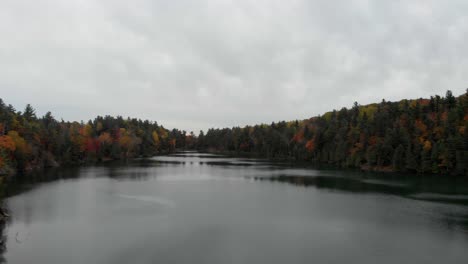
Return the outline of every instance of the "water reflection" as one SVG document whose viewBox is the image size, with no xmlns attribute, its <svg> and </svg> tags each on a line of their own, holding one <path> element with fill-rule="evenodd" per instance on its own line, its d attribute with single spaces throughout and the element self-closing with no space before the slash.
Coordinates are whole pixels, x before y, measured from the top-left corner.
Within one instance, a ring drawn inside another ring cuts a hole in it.
<svg viewBox="0 0 468 264">
<path fill-rule="evenodd" d="M 396 195 L 418 200 L 431 201 L 445 203 L 454 203 L 468 205 L 468 190 L 464 187 L 459 186 L 467 186 L 466 180 L 462 179 L 452 179 L 444 181 L 428 177 L 426 178 L 416 177 L 404 178 L 399 181 L 391 180 L 384 180 L 380 178 L 357 177 L 339 176 L 309 176 L 287 175 L 278 175 L 280 176 L 266 177 L 262 176 L 258 177 L 246 177 L 259 181 L 267 181 L 292 184 L 292 185 L 306 187 L 314 187 L 320 189 L 324 189 L 335 190 L 354 193 L 379 193 Z"/>
<path fill-rule="evenodd" d="M 129 167 L 113 166 L 115 167 L 111 167 L 105 168 L 107 169 L 98 175 L 101 177 L 108 177 L 114 179 L 124 179 L 137 180 L 139 181 L 148 179 L 148 177 L 157 177 L 157 175 L 156 170 L 146 169 L 150 167 L 134 167 L 136 166 Z"/>
<path fill-rule="evenodd" d="M 0 216 L 0 263 L 6 263 L 6 259 L 4 257 L 4 253 L 6 252 L 7 236 L 5 233 L 7 222 L 9 219 L 9 218 L 2 216 Z M 3 208 L 1 213 L 4 214 L 3 210 L 5 210 L 4 204 L 2 208 Z"/>
<path fill-rule="evenodd" d="M 408 189 L 404 186 L 396 186 L 362 181 L 350 178 L 325 176 L 314 176 L 310 177 L 306 176 L 284 175 L 272 177 L 253 177 L 254 180 L 287 183 L 298 186 L 309 187 L 314 187 L 322 189 L 336 190 L 357 193 L 362 193 L 371 192 L 375 193 L 398 194 L 400 195 L 409 193 Z"/>
<path fill-rule="evenodd" d="M 380 263 L 460 263 L 459 259 L 468 258 L 468 185 L 466 179 L 447 178 L 392 174 L 365 173 L 353 170 L 319 169 L 313 167 L 251 159 L 241 159 L 195 153 L 185 153 L 126 162 L 114 162 L 92 166 L 52 170 L 11 182 L 7 190 L 7 203 L 12 213 L 11 223 L 0 223 L 1 230 L 8 229 L 1 241 L 9 247 L 7 252 L 2 251 L 12 263 L 29 263 L 32 258 L 38 263 L 179 263 L 183 262 L 208 263 L 243 262 L 260 263 L 342 263 L 348 260 L 358 263 L 375 263 L 378 251 Z M 434 249 L 439 250 L 437 255 L 426 257 Z M 16 242 L 15 235 L 25 242 L 21 244 Z"/>
<path fill-rule="evenodd" d="M 14 196 L 21 193 L 35 188 L 40 184 L 57 181 L 58 180 L 71 179 L 80 177 L 81 168 L 75 167 L 66 167 L 64 168 L 55 168 L 46 170 L 42 172 L 34 173 L 30 174 L 26 176 L 22 175 L 8 179 L 8 181 L 4 183 L 3 197 L 6 198 Z"/>
</svg>

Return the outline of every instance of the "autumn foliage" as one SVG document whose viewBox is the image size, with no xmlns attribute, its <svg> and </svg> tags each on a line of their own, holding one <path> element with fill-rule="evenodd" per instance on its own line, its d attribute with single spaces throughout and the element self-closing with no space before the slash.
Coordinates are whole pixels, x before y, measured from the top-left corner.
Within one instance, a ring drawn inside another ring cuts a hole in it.
<svg viewBox="0 0 468 264">
<path fill-rule="evenodd" d="M 434 96 L 429 99 L 403 100 L 398 102 L 388 102 L 384 100 L 380 103 L 361 106 L 356 103 L 351 109 L 344 108 L 302 121 L 282 122 L 252 126 L 241 128 L 210 129 L 206 134 L 200 134 L 197 145 L 199 149 L 248 154 L 272 158 L 306 160 L 317 163 L 328 163 L 340 166 L 373 169 L 379 169 L 425 173 L 432 173 L 468 175 L 468 93 L 455 97 L 448 90 L 445 97 Z"/>
<path fill-rule="evenodd" d="M 19 171 L 62 164 L 92 162 L 104 160 L 121 159 L 172 152 L 177 149 L 194 148 L 205 151 L 228 152 L 234 154 L 245 154 L 278 159 L 302 160 L 317 163 L 327 163 L 339 166 L 372 169 L 379 169 L 425 173 L 468 175 L 468 93 L 456 97 L 449 90 L 444 96 L 433 96 L 429 99 L 403 100 L 396 102 L 383 102 L 366 105 L 355 104 L 350 108 L 335 110 L 310 119 L 250 126 L 208 130 L 206 135 L 202 130 L 198 136 L 175 129 L 169 130 L 155 122 L 140 119 L 105 116 L 99 116 L 87 122 L 75 122 L 57 121 L 50 112 L 40 118 L 36 117 L 34 109 L 29 105 L 22 111 L 16 111 L 13 106 L 4 104 L 0 98 L 0 174 L 5 172 L 5 168 L 13 168 Z"/>
<path fill-rule="evenodd" d="M 11 152 L 15 151 L 16 147 L 16 146 L 11 137 L 7 135 L 3 135 L 5 136 L 0 136 L 0 149 L 1 149 L 5 151 Z"/>
<path fill-rule="evenodd" d="M 29 104 L 23 112 L 15 111 L 13 106 L 4 104 L 0 98 L 0 174 L 4 173 L 7 168 L 19 171 L 23 171 L 60 164 L 91 162 L 114 159 L 123 159 L 141 156 L 148 156 L 173 151 L 178 148 L 186 148 L 186 132 L 175 129 L 170 131 L 155 122 L 145 121 L 137 119 L 107 116 L 103 117 L 98 117 L 85 123 L 56 121 L 50 112 L 41 118 L 37 118 L 34 110 Z"/>
</svg>

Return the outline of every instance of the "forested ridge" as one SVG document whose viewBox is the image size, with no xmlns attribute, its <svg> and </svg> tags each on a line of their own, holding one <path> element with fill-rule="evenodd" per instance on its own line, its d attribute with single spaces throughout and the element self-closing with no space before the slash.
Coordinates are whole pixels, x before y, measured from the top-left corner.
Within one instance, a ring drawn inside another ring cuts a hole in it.
<svg viewBox="0 0 468 264">
<path fill-rule="evenodd" d="M 205 134 L 201 131 L 196 146 L 201 150 L 253 155 L 272 158 L 300 160 L 369 170 L 392 171 L 405 171 L 421 173 L 455 174 L 468 176 L 468 91 L 456 98 L 450 90 L 443 96 L 432 96 L 428 99 L 404 100 L 397 102 L 388 102 L 384 100 L 379 103 L 364 105 L 354 104 L 351 109 L 344 108 L 302 121 L 282 122 L 251 126 L 220 129 L 211 129 Z"/>
<path fill-rule="evenodd" d="M 186 132 L 175 129 L 169 130 L 155 122 L 131 118 L 104 116 L 99 116 L 85 123 L 57 121 L 50 112 L 41 117 L 37 117 L 34 108 L 28 104 L 22 112 L 17 110 L 11 105 L 6 105 L 0 98 L 0 174 L 12 174 L 16 172 L 20 173 L 43 168 L 69 164 L 77 164 L 109 160 L 124 159 L 142 156 L 150 156 L 158 154 L 171 152 L 178 148 L 186 148 L 186 144 L 191 144 L 192 135 L 186 135 Z"/>
<path fill-rule="evenodd" d="M 370 170 L 468 175 L 468 89 L 465 94 L 455 97 L 450 90 L 443 96 L 432 96 L 428 99 L 403 100 L 396 102 L 383 101 L 379 103 L 364 105 L 354 103 L 353 107 L 336 110 L 305 120 L 220 129 L 209 129 L 206 134 L 202 131 L 196 136 L 177 129 L 168 130 L 156 122 L 131 118 L 100 116 L 87 122 L 70 122 L 56 120 L 50 112 L 41 117 L 37 117 L 34 108 L 28 104 L 23 111 L 18 111 L 11 105 L 6 105 L 0 98 L 0 174 L 10 174 L 66 164 L 76 164 L 156 155 L 162 153 L 169 153 L 179 149 L 196 149 L 201 151 L 229 153 L 236 155 L 253 155 L 267 158 L 296 160 Z"/>
</svg>

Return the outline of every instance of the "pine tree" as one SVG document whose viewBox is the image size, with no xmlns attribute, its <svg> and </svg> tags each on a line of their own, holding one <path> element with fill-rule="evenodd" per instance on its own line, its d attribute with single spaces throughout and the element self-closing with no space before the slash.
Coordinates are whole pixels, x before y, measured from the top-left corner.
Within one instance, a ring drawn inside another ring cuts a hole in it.
<svg viewBox="0 0 468 264">
<path fill-rule="evenodd" d="M 395 150 L 394 152 L 393 159 L 393 166 L 394 170 L 398 171 L 402 171 L 404 170 L 406 166 L 405 161 L 405 150 L 403 146 L 403 145 L 400 144 Z"/>
</svg>

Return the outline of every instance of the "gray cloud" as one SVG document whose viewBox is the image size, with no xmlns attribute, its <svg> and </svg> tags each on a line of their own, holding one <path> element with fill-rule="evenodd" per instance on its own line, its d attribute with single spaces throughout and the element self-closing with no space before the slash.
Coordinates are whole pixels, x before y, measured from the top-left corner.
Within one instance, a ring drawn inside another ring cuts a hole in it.
<svg viewBox="0 0 468 264">
<path fill-rule="evenodd" d="M 468 71 L 468 28 L 468 1 L 438 1 L 434 0 L 378 1 L 361 0 L 321 1 L 228 0 L 170 1 L 77 0 L 73 1 L 47 0 L 3 0 L 0 9 L 0 97 L 19 108 L 28 103 L 35 105 L 40 115 L 51 109 L 56 117 L 68 120 L 87 120 L 97 115 L 112 114 L 156 120 L 166 126 L 190 130 L 307 118 L 332 109 L 351 105 L 355 100 L 362 104 L 378 101 L 423 97 L 443 93 L 448 89 L 459 95 L 466 90 Z"/>
</svg>

